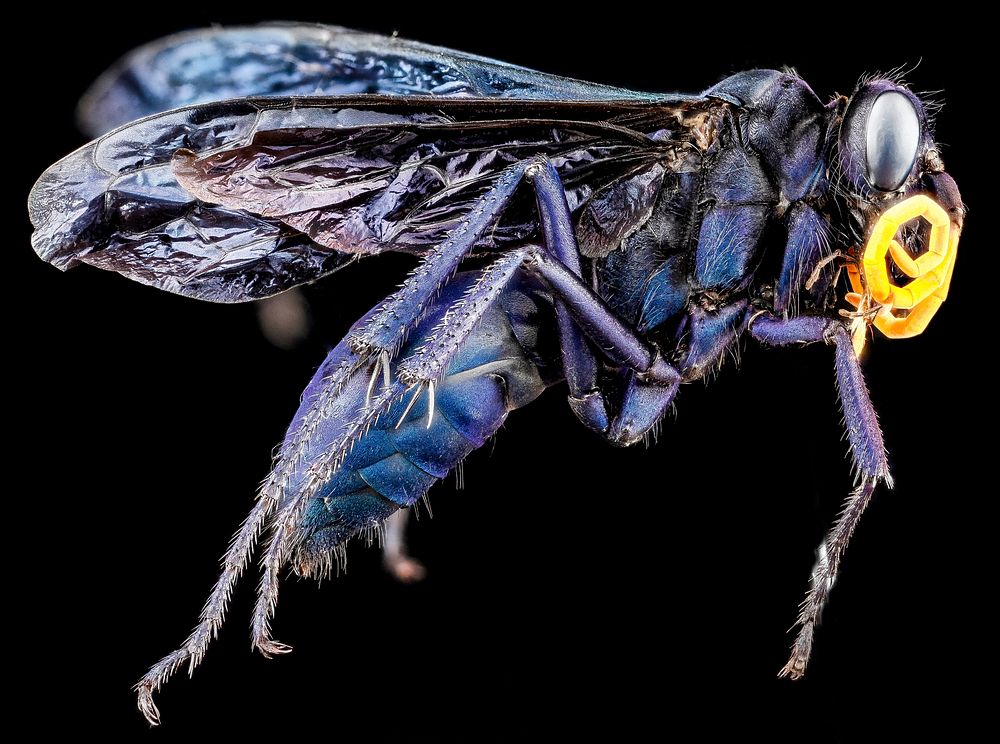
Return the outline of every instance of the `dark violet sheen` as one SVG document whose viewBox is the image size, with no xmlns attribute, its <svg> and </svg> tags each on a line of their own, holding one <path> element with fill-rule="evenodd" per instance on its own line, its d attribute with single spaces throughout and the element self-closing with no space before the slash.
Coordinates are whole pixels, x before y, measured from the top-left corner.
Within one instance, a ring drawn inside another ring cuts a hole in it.
<svg viewBox="0 0 1000 744">
<path fill-rule="evenodd" d="M 37 255 L 63 270 L 85 263 L 175 293 L 219 303 L 257 300 L 321 278 L 363 257 L 397 250 L 420 260 L 403 285 L 386 276 L 387 299 L 365 314 L 329 355 L 307 387 L 260 498 L 226 556 L 224 571 L 190 639 L 151 668 L 137 686 L 140 708 L 153 724 L 160 720 L 151 695 L 178 669 L 196 666 L 221 623 L 229 596 L 260 531 L 267 531 L 251 642 L 266 656 L 287 650 L 270 637 L 281 569 L 322 577 L 341 561 L 345 543 L 356 534 L 371 536 L 496 433 L 508 414 L 563 381 L 580 422 L 613 445 L 630 445 L 654 433 L 684 384 L 711 377 L 747 336 L 767 346 L 827 343 L 860 486 L 821 549 L 786 675 L 802 676 L 814 630 L 848 538 L 877 483 L 891 482 L 882 435 L 852 343 L 852 318 L 843 318 L 844 268 L 884 210 L 904 197 L 929 193 L 960 228 L 964 214 L 957 186 L 943 169 L 921 101 L 894 80 L 867 80 L 849 97 L 823 102 L 803 80 L 790 73 L 756 69 L 728 77 L 699 95 L 646 94 L 552 76 L 455 51 L 345 29 L 299 24 L 269 24 L 257 27 L 192 31 L 146 45 L 122 59 L 92 87 L 80 108 L 80 120 L 97 138 L 44 171 L 28 198 Z M 927 250 L 923 231 L 909 229 L 898 237 L 913 257 Z"/>
<path fill-rule="evenodd" d="M 550 100 L 656 100 L 664 97 L 555 76 L 469 54 L 412 41 L 330 26 L 291 23 L 185 32 L 142 46 L 131 52 L 94 83 L 79 106 L 79 118 L 85 131 L 95 137 L 120 125 L 164 110 L 229 98 L 372 94 Z"/>
</svg>

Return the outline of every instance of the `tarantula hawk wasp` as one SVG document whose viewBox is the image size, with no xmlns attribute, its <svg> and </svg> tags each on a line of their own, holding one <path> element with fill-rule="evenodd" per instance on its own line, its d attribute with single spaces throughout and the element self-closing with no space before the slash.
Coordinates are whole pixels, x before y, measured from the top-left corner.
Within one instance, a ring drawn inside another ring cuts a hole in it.
<svg viewBox="0 0 1000 744">
<path fill-rule="evenodd" d="M 858 483 L 819 551 L 790 659 L 780 674 L 799 678 L 807 666 L 816 625 L 850 536 L 878 483 L 892 484 L 883 439 L 857 359 L 872 326 L 891 339 L 920 334 L 947 296 L 964 214 L 958 187 L 944 169 L 921 100 L 898 81 L 865 79 L 852 94 L 823 103 L 802 79 L 785 71 L 753 70 L 730 76 L 699 95 L 647 94 L 561 78 L 450 50 L 332 27 L 272 24 L 186 33 L 139 48 L 100 78 L 81 105 L 81 120 L 97 138 L 46 170 L 30 194 L 34 249 L 62 270 L 83 262 L 177 294 L 217 302 L 239 302 L 271 296 L 340 269 L 360 257 L 393 250 L 415 254 L 421 261 L 403 285 L 359 320 L 310 381 L 256 504 L 225 555 L 223 571 L 191 636 L 138 682 L 139 707 L 152 724 L 160 719 L 151 694 L 185 663 L 194 670 L 221 624 L 229 596 L 262 530 L 268 532 L 252 629 L 253 645 L 266 656 L 287 651 L 269 632 L 283 566 L 310 577 L 329 572 L 351 536 L 376 530 L 390 516 L 409 507 L 497 430 L 508 414 L 564 381 L 570 407 L 584 425 L 617 446 L 635 443 L 660 420 L 682 386 L 716 368 L 728 348 L 746 334 L 766 345 L 829 344 Z M 471 255 L 486 263 L 484 269 L 462 271 Z"/>
</svg>

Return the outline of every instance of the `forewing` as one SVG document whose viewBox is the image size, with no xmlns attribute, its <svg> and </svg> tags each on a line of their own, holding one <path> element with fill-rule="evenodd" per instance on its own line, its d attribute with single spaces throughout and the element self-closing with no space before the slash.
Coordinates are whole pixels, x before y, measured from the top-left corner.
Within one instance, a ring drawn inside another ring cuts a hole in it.
<svg viewBox="0 0 1000 744">
<path fill-rule="evenodd" d="M 310 236 L 317 243 L 341 252 L 370 253 L 392 248 L 418 253 L 444 240 L 505 169 L 527 159 L 543 155 L 561 172 L 571 210 L 618 176 L 664 156 L 663 150 L 641 132 L 616 128 L 612 122 L 545 118 L 581 112 L 561 105 L 548 111 L 539 105 L 493 109 L 490 119 L 478 120 L 479 107 L 461 108 L 452 104 L 448 116 L 426 114 L 402 124 L 390 122 L 357 128 L 309 127 L 260 131 L 245 145 L 202 156 L 184 150 L 175 155 L 174 170 L 183 187 L 203 201 L 280 220 Z M 490 249 L 526 237 L 536 229 L 530 199 L 513 204 L 483 244 Z M 525 109 L 538 117 L 524 119 Z"/>
<path fill-rule="evenodd" d="M 32 192 L 29 206 L 36 231 L 32 241 L 39 255 L 63 269 L 82 261 L 179 294 L 223 302 L 260 298 L 322 276 L 358 254 L 393 249 L 419 253 L 440 241 L 454 228 L 500 172 L 514 162 L 539 155 L 547 156 L 561 172 L 571 210 L 623 175 L 667 155 L 671 147 L 652 136 L 664 124 L 710 103 L 695 98 L 652 106 L 634 103 L 439 100 L 361 96 L 353 98 L 262 99 L 222 102 L 173 111 L 126 126 L 75 152 L 45 172 Z M 526 197 L 511 205 L 483 245 L 488 248 L 521 239 L 537 230 L 532 200 Z"/>
<path fill-rule="evenodd" d="M 214 106 L 212 113 L 199 108 L 174 111 L 119 130 L 81 148 L 49 168 L 36 183 L 29 197 L 29 214 L 36 229 L 31 242 L 39 256 L 64 270 L 83 262 L 174 293 L 217 302 L 233 302 L 262 298 L 328 273 L 347 262 L 351 256 L 320 248 L 305 236 L 279 221 L 198 202 L 176 182 L 170 167 L 171 158 L 179 146 L 208 150 L 250 135 L 261 112 L 256 103 L 238 101 Z"/>
<path fill-rule="evenodd" d="M 564 78 L 473 55 L 411 41 L 332 26 L 272 23 L 259 26 L 203 29 L 170 36 L 132 50 L 97 80 L 80 103 L 79 118 L 84 130 L 95 137 L 127 122 L 174 108 L 231 98 L 266 96 L 315 95 L 335 96 L 368 93 L 390 95 L 555 100 L 659 101 L 666 97 Z"/>
</svg>

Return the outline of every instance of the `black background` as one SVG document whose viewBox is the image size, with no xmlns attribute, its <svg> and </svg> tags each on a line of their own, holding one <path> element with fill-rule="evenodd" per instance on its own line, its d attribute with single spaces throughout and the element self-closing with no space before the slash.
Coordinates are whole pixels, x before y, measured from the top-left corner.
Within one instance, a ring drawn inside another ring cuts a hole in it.
<svg viewBox="0 0 1000 744">
<path fill-rule="evenodd" d="M 76 18 L 39 10 L 37 22 L 7 27 L 26 47 L 16 55 L 18 91 L 6 102 L 6 159 L 16 162 L 7 214 L 8 302 L 15 352 L 6 365 L 20 377 L 9 392 L 16 446 L 9 453 L 10 552 L 9 645 L 19 660 L 5 670 L 19 691 L 14 715 L 45 733 L 73 731 L 168 739 L 206 732 L 346 741 L 445 737 L 491 741 L 607 730 L 611 738 L 765 733 L 770 739 L 859 740 L 876 733 L 958 733 L 983 713 L 995 622 L 988 614 L 991 480 L 992 368 L 982 355 L 991 345 L 989 204 L 994 132 L 980 109 L 975 46 L 961 39 L 977 18 L 903 21 L 856 8 L 825 6 L 823 22 L 797 23 L 794 10 L 753 8 L 732 16 L 708 5 L 682 10 L 609 5 L 593 15 L 567 7 L 553 17 L 505 3 L 449 9 L 439 4 L 390 11 L 378 4 L 274 7 L 257 14 L 207 3 L 187 8 L 135 4 L 127 11 L 104 5 Z M 496 439 L 467 460 L 464 492 L 449 479 L 431 494 L 435 515 L 413 529 L 412 547 L 431 572 L 423 585 L 399 586 L 381 572 L 377 550 L 351 545 L 349 574 L 329 584 L 285 581 L 275 631 L 297 651 L 272 663 L 248 653 L 247 628 L 254 579 L 244 580 L 221 638 L 191 681 L 180 675 L 157 696 L 166 726 L 151 733 L 135 710 L 130 684 L 186 635 L 216 575 L 217 559 L 245 512 L 311 372 L 352 321 L 401 280 L 407 262 L 376 260 L 307 289 L 315 331 L 303 348 L 290 353 L 274 349 L 260 336 L 251 306 L 215 306 L 168 295 L 86 267 L 62 275 L 32 256 L 23 198 L 42 169 L 82 142 L 71 119 L 76 99 L 93 77 L 129 48 L 165 33 L 212 23 L 250 22 L 276 16 L 338 23 L 446 45 L 561 74 L 639 89 L 697 91 L 740 68 L 793 65 L 822 97 L 849 91 L 860 74 L 923 61 L 907 78 L 947 102 L 937 124 L 944 157 L 970 208 L 950 301 L 918 340 L 875 343 L 865 368 L 891 452 L 898 487 L 880 490 L 851 547 L 805 681 L 777 680 L 818 542 L 851 486 L 828 348 L 765 352 L 752 346 L 710 386 L 690 385 L 679 396 L 679 415 L 653 448 L 612 449 L 578 425 L 557 388 L 511 418 Z"/>
</svg>

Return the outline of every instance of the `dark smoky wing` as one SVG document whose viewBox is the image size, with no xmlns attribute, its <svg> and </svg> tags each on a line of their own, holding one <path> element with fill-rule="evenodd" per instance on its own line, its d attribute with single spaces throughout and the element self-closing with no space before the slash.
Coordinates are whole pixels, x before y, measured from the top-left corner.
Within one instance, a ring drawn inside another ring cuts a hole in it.
<svg viewBox="0 0 1000 744">
<path fill-rule="evenodd" d="M 551 75 L 473 55 L 401 39 L 330 26 L 274 23 L 259 26 L 203 29 L 170 36 L 139 47 L 125 56 L 94 83 L 79 105 L 79 121 L 86 132 L 95 137 L 125 123 L 160 112 L 194 104 L 240 97 L 311 95 L 336 96 L 369 93 L 388 95 L 549 100 L 630 100 L 655 102 L 666 96 L 641 93 Z"/>
<path fill-rule="evenodd" d="M 350 256 L 322 249 L 307 237 L 280 221 L 198 202 L 176 182 L 170 167 L 171 156 L 178 147 L 211 148 L 249 134 L 260 111 L 253 103 L 238 102 L 216 107 L 206 126 L 205 112 L 196 110 L 177 111 L 124 129 L 86 145 L 49 168 L 36 183 L 29 197 L 29 215 L 36 228 L 31 241 L 39 256 L 62 269 L 86 263 L 174 293 L 217 302 L 233 302 L 263 298 L 331 272 L 348 261 Z"/>
<path fill-rule="evenodd" d="M 32 243 L 41 257 L 64 269 L 82 261 L 173 292 L 213 301 L 230 302 L 261 298 L 321 277 L 360 254 L 397 250 L 421 253 L 445 238 L 504 169 L 525 158 L 547 156 L 560 171 L 572 210 L 619 177 L 665 155 L 662 144 L 648 135 L 679 111 L 709 104 L 685 99 L 660 108 L 615 102 L 584 103 L 466 100 L 436 101 L 432 109 L 425 99 L 361 96 L 352 98 L 262 99 L 222 102 L 172 111 L 118 129 L 61 160 L 44 173 L 32 192 L 28 206 L 36 229 Z M 526 194 L 509 207 L 484 247 L 495 247 L 522 238 L 536 230 L 532 199 Z"/>
<path fill-rule="evenodd" d="M 656 151 L 632 141 L 622 141 L 566 123 L 547 124 L 528 120 L 503 123 L 404 125 L 345 130 L 303 128 L 262 132 L 246 145 L 200 157 L 185 149 L 174 157 L 174 172 L 182 186 L 201 201 L 280 220 L 331 250 L 350 253 L 377 253 L 387 249 L 419 253 L 445 240 L 506 169 L 532 157 L 548 157 L 561 172 L 572 209 L 621 172 L 658 156 Z M 489 236 L 485 249 L 525 238 L 535 230 L 530 200 L 520 210 L 516 201 Z"/>
</svg>

